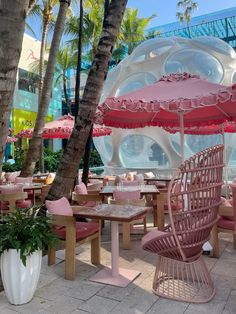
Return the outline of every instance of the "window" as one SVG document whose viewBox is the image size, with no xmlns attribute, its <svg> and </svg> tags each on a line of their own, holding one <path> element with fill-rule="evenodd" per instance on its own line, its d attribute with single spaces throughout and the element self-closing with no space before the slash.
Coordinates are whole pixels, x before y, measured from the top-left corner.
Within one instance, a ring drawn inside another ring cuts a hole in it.
<svg viewBox="0 0 236 314">
<path fill-rule="evenodd" d="M 27 71 L 22 69 L 19 69 L 19 75 L 18 86 L 19 90 L 23 90 L 31 93 L 38 94 L 39 75 Z"/>
</svg>

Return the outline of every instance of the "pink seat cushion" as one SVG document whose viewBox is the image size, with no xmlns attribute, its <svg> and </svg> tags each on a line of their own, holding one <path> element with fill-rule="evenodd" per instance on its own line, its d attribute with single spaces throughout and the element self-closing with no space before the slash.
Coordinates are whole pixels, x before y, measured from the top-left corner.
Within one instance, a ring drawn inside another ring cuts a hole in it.
<svg viewBox="0 0 236 314">
<path fill-rule="evenodd" d="M 94 201 L 88 201 L 84 203 L 83 206 L 90 207 L 95 207 L 96 206 L 96 202 Z"/>
<path fill-rule="evenodd" d="M 78 241 L 91 235 L 99 231 L 99 224 L 90 222 L 89 223 L 85 222 L 76 222 L 76 241 Z M 66 236 L 66 228 L 64 227 L 55 227 L 55 232 L 58 237 L 63 240 L 65 240 Z"/>
<path fill-rule="evenodd" d="M 9 206 L 8 208 L 9 203 L 6 201 L 0 201 L 0 210 L 9 210 Z"/>
<path fill-rule="evenodd" d="M 123 191 L 115 190 L 113 193 L 113 198 L 116 200 L 136 200 L 140 199 L 140 190 L 127 191 Z"/>
<path fill-rule="evenodd" d="M 218 222 L 217 225 L 220 229 L 221 228 L 229 230 L 234 230 L 235 228 L 235 226 L 234 221 L 233 221 L 230 219 L 224 218 L 226 217 L 221 217 Z"/>
<path fill-rule="evenodd" d="M 75 186 L 75 192 L 79 194 L 88 194 L 86 185 L 82 182 L 81 183 Z"/>
<path fill-rule="evenodd" d="M 223 197 L 221 197 L 222 205 L 220 206 L 226 207 L 230 207 L 232 208 L 233 199 L 229 200 Z M 223 219 L 234 221 L 234 217 L 232 216 L 222 216 L 222 218 L 225 218 Z"/>
<path fill-rule="evenodd" d="M 1 193 L 4 194 L 13 194 L 19 192 L 23 192 L 23 186 L 22 184 L 18 184 L 16 185 L 9 185 L 1 186 L 0 189 Z"/>
<path fill-rule="evenodd" d="M 33 177 L 16 177 L 15 179 L 15 183 L 32 184 Z"/>
<path fill-rule="evenodd" d="M 17 200 L 16 203 L 16 207 L 19 208 L 30 208 L 31 206 L 31 201 L 29 200 Z"/>
<path fill-rule="evenodd" d="M 182 202 L 179 201 L 178 204 L 172 203 L 171 207 L 173 211 L 174 210 L 178 210 L 182 209 Z M 168 211 L 168 203 L 165 203 L 164 206 L 164 210 L 167 211 Z"/>
<path fill-rule="evenodd" d="M 45 204 L 49 213 L 57 215 L 73 216 L 73 212 L 69 202 L 66 197 L 63 197 L 58 200 L 52 201 L 46 200 Z"/>
<path fill-rule="evenodd" d="M 158 239 L 158 237 L 162 236 L 166 234 L 166 232 L 161 231 L 157 230 L 153 230 L 149 232 L 144 236 L 142 238 L 141 244 L 144 249 L 148 244 L 150 240 L 151 241 Z"/>
</svg>

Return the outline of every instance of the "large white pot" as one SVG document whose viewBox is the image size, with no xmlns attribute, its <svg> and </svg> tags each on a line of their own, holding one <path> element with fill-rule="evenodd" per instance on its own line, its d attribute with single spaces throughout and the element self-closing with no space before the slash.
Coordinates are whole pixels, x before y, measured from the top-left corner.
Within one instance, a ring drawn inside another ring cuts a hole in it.
<svg viewBox="0 0 236 314">
<path fill-rule="evenodd" d="M 42 255 L 42 251 L 38 251 L 34 253 L 27 257 L 26 262 L 26 266 L 24 266 L 20 258 L 20 251 L 13 249 L 4 252 L 1 256 L 1 272 L 2 280 L 5 292 L 8 299 L 11 304 L 20 305 L 28 302 L 32 299 L 37 286 L 41 268 Z"/>
</svg>

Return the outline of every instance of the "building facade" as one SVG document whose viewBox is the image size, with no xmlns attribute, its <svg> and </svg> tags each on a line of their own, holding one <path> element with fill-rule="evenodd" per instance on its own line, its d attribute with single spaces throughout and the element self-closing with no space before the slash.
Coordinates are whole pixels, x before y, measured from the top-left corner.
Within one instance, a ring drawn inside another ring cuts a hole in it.
<svg viewBox="0 0 236 314">
<path fill-rule="evenodd" d="M 24 33 L 21 56 L 20 58 L 15 89 L 14 93 L 13 106 L 10 125 L 14 130 L 14 135 L 24 129 L 33 128 L 35 122 L 38 109 L 38 89 L 39 75 L 35 74 L 35 69 L 39 63 L 41 42 Z M 55 119 L 61 115 L 62 99 L 62 91 L 61 84 L 53 84 L 50 103 L 47 118 L 47 122 Z M 59 139 L 50 144 L 55 151 L 61 147 Z M 8 145 L 6 154 L 11 152 L 12 148 Z M 27 144 L 27 140 L 22 139 L 23 146 Z"/>
</svg>

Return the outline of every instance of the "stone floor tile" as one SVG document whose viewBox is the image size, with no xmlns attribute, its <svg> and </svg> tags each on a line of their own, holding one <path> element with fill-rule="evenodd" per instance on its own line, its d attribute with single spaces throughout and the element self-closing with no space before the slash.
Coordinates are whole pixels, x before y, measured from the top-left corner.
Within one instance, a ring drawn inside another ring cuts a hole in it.
<svg viewBox="0 0 236 314">
<path fill-rule="evenodd" d="M 35 295 L 39 297 L 43 298 L 47 300 L 52 301 L 57 299 L 59 295 L 66 295 L 66 292 L 69 291 L 69 288 L 62 283 L 64 282 L 60 280 L 60 279 L 52 281 L 50 284 L 44 286 L 36 291 Z"/>
<path fill-rule="evenodd" d="M 236 299 L 235 295 L 230 295 L 230 296 L 227 301 L 225 306 L 224 310 L 229 312 L 230 313 L 235 314 L 236 312 Z"/>
<path fill-rule="evenodd" d="M 220 275 L 212 274 L 212 278 L 216 289 L 216 294 L 214 298 L 217 299 L 225 301 L 227 300 L 232 290 L 235 279 L 233 277 L 229 277 Z"/>
<path fill-rule="evenodd" d="M 63 295 L 59 295 L 57 299 L 56 299 L 48 305 L 47 310 L 51 312 L 48 313 L 63 314 L 68 314 L 76 310 L 84 301 L 80 300 L 67 296 Z"/>
<path fill-rule="evenodd" d="M 188 307 L 188 303 L 175 301 L 173 300 L 163 298 L 159 298 L 153 305 L 146 313 L 147 314 L 154 314 L 158 313 L 165 314 L 183 314 L 187 308 Z"/>
<path fill-rule="evenodd" d="M 236 271 L 235 273 L 236 265 L 236 260 L 234 261 L 227 258 L 227 259 L 220 258 L 216 263 L 212 269 L 211 272 L 215 274 L 220 275 L 231 277 L 236 277 Z"/>
<path fill-rule="evenodd" d="M 118 314 L 122 313 L 129 314 L 138 314 L 147 312 L 151 307 L 157 300 L 157 296 L 151 293 L 146 291 L 140 287 L 136 287 L 135 289 L 131 291 L 131 293 L 120 302 L 111 312 L 113 314 Z"/>
<path fill-rule="evenodd" d="M 93 296 L 92 298 L 86 301 L 78 307 L 81 310 L 88 311 L 86 312 L 97 314 L 99 313 L 104 314 L 111 313 L 112 309 L 119 303 L 117 301 L 105 298 L 98 296 Z M 124 313 L 123 311 L 119 313 Z"/>
<path fill-rule="evenodd" d="M 82 281 L 80 282 L 72 288 L 69 289 L 65 294 L 65 295 L 82 300 L 87 300 L 89 299 L 96 294 L 102 289 L 104 288 L 104 285 L 97 283 L 89 281 Z"/>
<path fill-rule="evenodd" d="M 208 313 L 220 314 L 222 313 L 225 307 L 226 302 L 215 298 L 210 301 L 211 302 L 199 304 L 190 304 L 184 314 L 210 314 Z"/>
<path fill-rule="evenodd" d="M 16 310 L 10 309 L 6 307 L 5 307 L 1 309 L 0 313 L 5 314 L 13 314 L 20 313 Z"/>
<path fill-rule="evenodd" d="M 119 301 L 122 301 L 125 297 L 129 295 L 132 290 L 136 288 L 135 284 L 130 284 L 125 288 L 113 286 L 106 286 L 97 293 L 97 295 L 103 297 Z"/>
<path fill-rule="evenodd" d="M 29 303 L 21 305 L 16 305 L 18 306 L 13 305 L 9 305 L 8 308 L 16 311 L 23 314 L 31 314 L 35 313 L 46 314 L 50 314 L 51 312 L 49 309 L 50 305 L 51 305 L 50 301 L 34 296 L 32 300 Z"/>
</svg>

